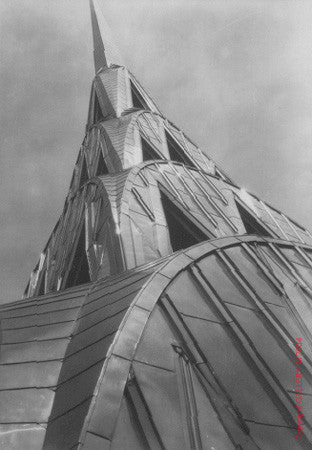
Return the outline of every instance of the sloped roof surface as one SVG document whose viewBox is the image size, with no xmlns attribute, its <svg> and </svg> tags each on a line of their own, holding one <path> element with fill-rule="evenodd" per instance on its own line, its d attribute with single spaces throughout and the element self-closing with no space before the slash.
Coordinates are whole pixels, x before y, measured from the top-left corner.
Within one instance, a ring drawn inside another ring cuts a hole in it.
<svg viewBox="0 0 312 450">
<path fill-rule="evenodd" d="M 285 449 L 312 448 L 311 432 L 312 356 L 311 347 L 312 247 L 281 241 L 245 236 L 219 239 L 200 244 L 154 264 L 127 272 L 122 275 L 66 291 L 60 294 L 4 306 L 1 311 L 3 339 L 1 347 L 1 373 L 1 403 L 8 406 L 2 409 L 0 442 L 1 448 L 28 449 L 59 449 L 82 448 L 90 449 L 203 448 Z M 303 438 L 296 440 L 296 368 L 299 364 L 302 374 L 302 404 L 304 412 Z M 302 339 L 303 357 L 300 363 L 296 360 L 296 341 Z"/>
<path fill-rule="evenodd" d="M 53 294 L 5 305 L 1 309 L 0 386 L 0 449 L 36 449 L 42 447 L 48 421 L 53 430 L 61 422 L 68 417 L 69 411 L 81 404 L 84 409 L 89 403 L 108 348 L 131 301 L 154 269 L 154 265 L 141 271 L 128 272 L 106 281 L 99 281 Z M 78 417 L 76 423 L 78 436 L 85 414 L 82 414 L 80 422 Z"/>
</svg>

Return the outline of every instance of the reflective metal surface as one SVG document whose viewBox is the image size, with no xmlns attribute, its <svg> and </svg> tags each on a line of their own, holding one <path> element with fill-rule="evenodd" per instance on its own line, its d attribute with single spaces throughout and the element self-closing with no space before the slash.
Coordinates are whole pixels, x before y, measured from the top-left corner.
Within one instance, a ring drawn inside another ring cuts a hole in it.
<svg viewBox="0 0 312 450">
<path fill-rule="evenodd" d="M 203 449 L 312 449 L 312 333 L 312 238 L 309 232 L 279 211 L 240 189 L 180 130 L 161 114 L 154 102 L 125 67 L 116 64 L 110 41 L 104 38 L 98 6 L 91 1 L 96 73 L 91 92 L 89 114 L 85 137 L 79 152 L 64 209 L 32 274 L 23 301 L 1 306 L 0 387 L 0 448 L 6 450 L 50 450 Z M 302 431 L 297 429 L 298 397 L 304 410 Z M 299 338 L 303 344 L 303 357 L 299 364 L 295 344 Z M 302 382 L 302 392 L 296 392 L 298 380 Z"/>
</svg>

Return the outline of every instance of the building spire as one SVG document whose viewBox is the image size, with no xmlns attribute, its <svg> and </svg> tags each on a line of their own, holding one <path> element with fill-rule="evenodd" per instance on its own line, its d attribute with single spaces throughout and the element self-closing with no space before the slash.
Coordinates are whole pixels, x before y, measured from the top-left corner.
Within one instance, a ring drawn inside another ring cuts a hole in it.
<svg viewBox="0 0 312 450">
<path fill-rule="evenodd" d="M 104 17 L 99 4 L 98 0 L 90 0 L 91 18 L 92 24 L 94 52 L 94 61 L 96 74 L 100 69 L 111 66 L 111 64 L 124 65 L 122 61 L 121 62 L 121 57 L 117 48 L 113 41 L 111 32 L 109 27 Z"/>
</svg>

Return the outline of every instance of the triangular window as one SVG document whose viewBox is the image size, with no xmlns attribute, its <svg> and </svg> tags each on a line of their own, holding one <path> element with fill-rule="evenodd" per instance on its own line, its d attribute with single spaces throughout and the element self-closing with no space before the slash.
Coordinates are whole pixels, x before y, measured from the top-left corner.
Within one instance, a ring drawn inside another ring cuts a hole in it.
<svg viewBox="0 0 312 450">
<path fill-rule="evenodd" d="M 101 150 L 100 151 L 97 168 L 96 172 L 96 176 L 99 176 L 108 174 L 109 172 L 106 164 Z"/>
<path fill-rule="evenodd" d="M 154 149 L 145 139 L 141 138 L 142 154 L 143 161 L 153 160 L 162 159 Z"/>
<path fill-rule="evenodd" d="M 93 122 L 96 123 L 104 120 L 104 116 L 96 93 L 94 90 L 94 102 L 93 109 L 94 107 L 93 114 Z"/>
<path fill-rule="evenodd" d="M 86 183 L 89 177 L 85 158 L 83 156 L 83 159 L 81 173 L 79 186 L 81 186 L 85 183 Z"/>
<path fill-rule="evenodd" d="M 74 256 L 72 260 L 71 267 L 69 273 L 67 277 L 65 288 L 74 286 L 89 282 L 91 281 L 87 256 L 85 246 L 85 225 L 83 225 L 80 234 L 78 242 L 76 247 Z"/>
<path fill-rule="evenodd" d="M 29 281 L 24 291 L 23 295 L 23 299 L 28 297 L 29 295 L 29 291 L 30 283 Z"/>
<path fill-rule="evenodd" d="M 187 248 L 198 243 L 209 239 L 209 237 L 196 226 L 162 191 L 161 194 L 161 199 L 164 212 L 169 232 L 170 240 L 173 251 L 175 251 Z"/>
<path fill-rule="evenodd" d="M 78 170 L 78 165 L 80 157 L 80 153 L 78 153 L 77 159 L 75 165 L 72 176 L 70 184 L 70 188 L 72 188 L 74 184 L 76 175 Z"/>
<path fill-rule="evenodd" d="M 70 184 L 70 188 L 72 188 L 74 182 L 75 176 L 75 170 L 74 170 L 72 175 Z"/>
<path fill-rule="evenodd" d="M 171 160 L 173 161 L 180 162 L 187 165 L 194 167 L 195 167 L 194 164 L 188 157 L 185 153 L 183 149 L 176 141 L 168 132 L 166 132 L 166 136 L 169 154 Z"/>
<path fill-rule="evenodd" d="M 135 86 L 133 82 L 131 80 L 130 82 L 131 86 L 131 90 L 133 107 L 140 109 L 149 109 L 147 104 L 143 97 Z"/>
<path fill-rule="evenodd" d="M 236 205 L 242 221 L 246 230 L 247 234 L 254 234 L 262 236 L 272 237 L 272 234 L 268 231 L 266 229 L 263 225 L 261 225 L 259 221 L 245 208 L 243 206 L 240 202 L 236 201 Z"/>
<path fill-rule="evenodd" d="M 46 272 L 44 271 L 41 276 L 41 277 L 38 290 L 37 295 L 40 296 L 45 294 L 45 284 Z"/>
</svg>

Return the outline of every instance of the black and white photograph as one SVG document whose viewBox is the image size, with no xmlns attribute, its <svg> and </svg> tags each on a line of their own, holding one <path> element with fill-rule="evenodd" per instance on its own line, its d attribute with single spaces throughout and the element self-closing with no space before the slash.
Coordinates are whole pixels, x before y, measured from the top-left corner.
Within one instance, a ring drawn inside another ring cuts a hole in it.
<svg viewBox="0 0 312 450">
<path fill-rule="evenodd" d="M 312 0 L 0 0 L 0 94 L 1 100 L 0 233 L 0 450 L 312 450 Z"/>
</svg>

